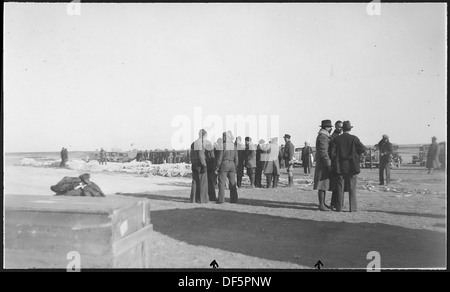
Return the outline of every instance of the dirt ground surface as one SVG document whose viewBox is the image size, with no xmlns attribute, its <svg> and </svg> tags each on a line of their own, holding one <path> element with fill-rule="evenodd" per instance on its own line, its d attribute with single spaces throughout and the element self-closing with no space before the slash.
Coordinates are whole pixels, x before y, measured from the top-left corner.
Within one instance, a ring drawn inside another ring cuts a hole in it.
<svg viewBox="0 0 450 292">
<path fill-rule="evenodd" d="M 128 196 L 146 198 L 151 201 L 151 221 L 154 231 L 152 243 L 152 267 L 173 269 L 210 268 L 210 264 L 214 259 L 223 269 L 294 269 L 313 268 L 319 259 L 324 264 L 323 269 L 356 268 L 365 269 L 371 260 L 366 258 L 369 251 L 377 251 L 380 255 L 382 269 L 433 268 L 445 268 L 447 253 L 446 244 L 447 216 L 446 175 L 444 171 L 438 171 L 433 175 L 428 175 L 425 169 L 417 167 L 392 169 L 392 183 L 387 186 L 378 186 L 378 169 L 363 169 L 358 179 L 357 190 L 358 212 L 348 212 L 348 194 L 346 194 L 344 212 L 323 212 L 317 210 L 317 192 L 312 189 L 313 175 L 304 175 L 302 169 L 296 168 L 294 187 L 287 187 L 287 173 L 283 170 L 278 189 L 250 189 L 247 177 L 243 182 L 243 187 L 238 190 L 239 200 L 237 204 L 228 203 L 229 191 L 226 191 L 227 203 L 219 204 L 212 202 L 201 204 L 189 202 L 191 179 L 185 178 L 145 177 L 137 175 L 96 173 L 91 175 L 91 180 L 97 183 L 108 196 Z M 5 195 L 32 194 L 37 190 L 38 195 L 52 195 L 48 188 L 66 175 L 78 175 L 75 171 L 60 169 L 47 169 L 19 166 L 8 166 L 5 172 Z M 331 193 L 327 193 L 326 202 L 330 201 Z M 25 174 L 31 179 L 19 180 Z"/>
</svg>

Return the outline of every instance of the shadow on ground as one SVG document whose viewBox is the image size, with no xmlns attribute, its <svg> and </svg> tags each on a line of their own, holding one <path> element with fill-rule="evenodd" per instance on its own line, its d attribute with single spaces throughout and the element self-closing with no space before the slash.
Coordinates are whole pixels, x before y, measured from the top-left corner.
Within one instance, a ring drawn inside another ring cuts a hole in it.
<svg viewBox="0 0 450 292">
<path fill-rule="evenodd" d="M 311 203 L 290 202 L 276 201 L 256 199 L 239 198 L 238 205 L 245 205 L 261 207 L 278 208 L 286 208 L 306 210 L 317 210 L 317 204 Z M 145 198 L 155 200 L 167 201 L 180 202 L 190 203 L 190 199 L 189 195 L 181 197 L 172 195 L 172 194 L 177 193 L 177 191 L 165 191 L 171 194 L 171 195 L 144 193 L 117 193 L 124 196 L 131 196 L 141 198 Z M 229 202 L 229 198 L 225 198 L 225 202 Z M 162 191 L 158 193 L 163 193 Z"/>
<path fill-rule="evenodd" d="M 445 267 L 445 234 L 427 230 L 418 230 L 383 224 L 332 222 L 317 221 L 238 212 L 203 208 L 193 209 L 176 209 L 151 211 L 151 219 L 154 230 L 192 245 L 205 246 L 266 259 L 288 262 L 313 267 L 319 259 L 324 264 L 324 268 L 361 268 L 365 269 L 370 261 L 366 258 L 369 251 L 378 251 L 381 256 L 381 268 L 427 268 Z M 221 259 L 216 259 L 219 264 Z"/>
<path fill-rule="evenodd" d="M 379 213 L 379 212 L 396 215 L 410 216 L 419 217 L 433 218 L 440 219 L 445 219 L 446 217 L 446 215 L 444 214 L 440 214 L 422 213 L 409 212 L 391 211 L 372 210 L 365 210 L 368 212 L 374 212 Z"/>
</svg>

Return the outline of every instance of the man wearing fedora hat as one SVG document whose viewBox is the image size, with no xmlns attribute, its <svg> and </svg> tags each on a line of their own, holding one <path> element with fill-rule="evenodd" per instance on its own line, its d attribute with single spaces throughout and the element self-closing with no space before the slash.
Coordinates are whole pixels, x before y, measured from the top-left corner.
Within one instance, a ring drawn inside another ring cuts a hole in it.
<svg viewBox="0 0 450 292">
<path fill-rule="evenodd" d="M 329 211 L 328 209 L 332 207 L 327 207 L 325 203 L 326 191 L 330 191 L 330 183 L 331 161 L 329 155 L 330 132 L 331 132 L 333 126 L 331 120 L 323 120 L 320 127 L 321 127 L 316 140 L 316 159 L 315 157 L 316 164 L 314 178 L 314 184 L 313 189 L 318 191 L 319 206 L 319 210 L 324 211 Z"/>
<path fill-rule="evenodd" d="M 295 148 L 292 142 L 290 141 L 291 137 L 289 134 L 285 134 L 283 138 L 284 138 L 286 144 L 285 145 L 282 157 L 283 157 L 287 171 L 288 175 L 288 186 L 291 187 L 293 186 L 293 172 L 294 162 L 293 160 Z"/>
<path fill-rule="evenodd" d="M 360 142 L 359 138 L 349 133 L 352 128 L 350 121 L 343 121 L 343 134 L 336 137 L 330 142 L 330 155 L 332 163 L 332 169 L 336 176 L 337 195 L 334 204 L 334 210 L 340 212 L 342 207 L 343 194 L 346 190 L 349 192 L 350 212 L 357 212 L 356 196 L 356 186 L 357 176 L 360 172 L 360 155 L 365 152 L 365 146 Z"/>
</svg>

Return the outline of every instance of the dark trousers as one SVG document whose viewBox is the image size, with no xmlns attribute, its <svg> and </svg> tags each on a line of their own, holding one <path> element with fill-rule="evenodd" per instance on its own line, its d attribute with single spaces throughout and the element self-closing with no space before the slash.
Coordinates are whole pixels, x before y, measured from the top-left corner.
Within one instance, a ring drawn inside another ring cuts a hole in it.
<svg viewBox="0 0 450 292">
<path fill-rule="evenodd" d="M 250 182 L 250 186 L 253 187 L 255 186 L 255 168 L 249 167 L 247 167 L 247 175 L 249 176 Z"/>
<path fill-rule="evenodd" d="M 342 203 L 344 198 L 344 193 L 345 187 L 347 184 L 349 195 L 349 203 L 350 211 L 353 212 L 357 211 L 356 194 L 356 189 L 357 175 L 338 175 L 337 178 L 337 188 L 338 192 L 336 200 L 336 204 L 335 206 L 336 210 L 340 211 L 342 207 Z"/>
<path fill-rule="evenodd" d="M 262 175 L 264 162 L 257 162 L 257 166 L 255 172 L 255 186 L 258 187 L 262 187 Z"/>
<path fill-rule="evenodd" d="M 227 179 L 229 180 L 230 198 L 230 203 L 237 203 L 238 199 L 238 195 L 236 185 L 236 168 L 234 162 L 224 161 L 221 165 L 219 169 L 219 177 L 218 175 L 219 186 L 218 203 L 224 203 L 225 188 L 225 184 Z"/>
<path fill-rule="evenodd" d="M 339 190 L 338 186 L 339 180 L 339 176 L 335 174 L 334 174 L 330 176 L 330 185 L 332 193 L 332 195 L 330 205 L 335 208 L 339 209 L 340 209 L 343 207 L 344 203 L 344 197 L 341 198 L 340 207 L 338 208 L 338 204 Z M 348 186 L 344 185 L 344 187 L 343 192 L 348 191 Z M 346 181 L 344 181 L 344 184 L 348 182 Z"/>
<path fill-rule="evenodd" d="M 389 184 L 391 180 L 390 173 L 390 162 L 382 161 L 380 161 L 379 170 L 379 176 L 380 184 L 383 185 L 385 181 L 384 177 L 384 173 L 386 173 L 386 184 Z"/>
<path fill-rule="evenodd" d="M 278 187 L 279 175 L 273 174 L 266 174 L 266 184 L 267 188 L 276 188 Z"/>
<path fill-rule="evenodd" d="M 61 167 L 66 167 L 66 159 L 63 158 L 61 161 L 60 165 L 58 166 Z"/>
<path fill-rule="evenodd" d="M 311 171 L 310 170 L 310 166 L 308 165 L 303 165 L 304 172 L 305 174 L 309 174 Z"/>
<path fill-rule="evenodd" d="M 210 163 L 207 163 L 207 167 L 208 185 L 208 192 L 209 200 L 212 201 L 216 201 L 215 183 L 216 179 L 215 168 L 214 162 Z"/>
<path fill-rule="evenodd" d="M 207 172 L 205 171 L 204 173 L 200 173 L 201 169 L 201 165 L 192 165 L 192 182 L 190 200 L 193 204 L 194 202 L 201 203 L 205 203 L 209 202 L 208 191 L 208 181 Z"/>
<path fill-rule="evenodd" d="M 239 164 L 237 167 L 236 171 L 237 177 L 237 185 L 240 189 L 241 188 L 242 180 L 242 179 L 244 175 L 244 166 L 243 164 Z"/>
</svg>

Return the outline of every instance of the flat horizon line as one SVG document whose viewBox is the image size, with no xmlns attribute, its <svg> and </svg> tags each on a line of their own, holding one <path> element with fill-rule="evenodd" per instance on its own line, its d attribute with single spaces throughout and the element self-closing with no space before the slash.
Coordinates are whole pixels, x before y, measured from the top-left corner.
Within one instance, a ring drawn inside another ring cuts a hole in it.
<svg viewBox="0 0 450 292">
<path fill-rule="evenodd" d="M 59 152 L 62 150 L 55 150 L 51 151 L 4 151 L 4 154 L 11 154 L 30 153 L 52 153 Z M 420 147 L 424 145 L 428 145 L 432 143 L 424 143 L 406 144 L 402 144 L 392 143 L 399 146 L 400 147 L 406 147 L 410 148 L 415 147 Z M 136 150 L 160 150 L 165 151 L 165 147 L 164 149 L 154 148 L 156 149 L 141 149 L 125 150 L 121 150 L 119 151 L 126 152 Z M 96 150 L 68 150 L 71 152 L 96 152 Z M 177 151 L 184 150 L 188 150 L 186 149 L 174 149 Z M 372 147 L 375 145 L 364 145 L 367 147 Z M 174 150 L 168 148 L 169 152 L 170 151 Z M 445 142 L 447 141 L 441 141 L 437 143 Z"/>
</svg>

